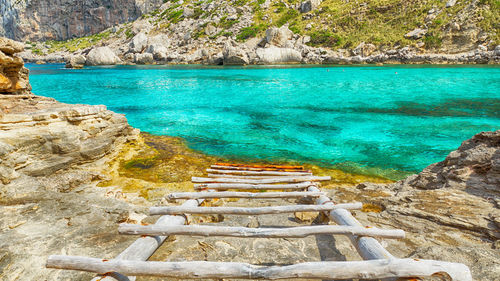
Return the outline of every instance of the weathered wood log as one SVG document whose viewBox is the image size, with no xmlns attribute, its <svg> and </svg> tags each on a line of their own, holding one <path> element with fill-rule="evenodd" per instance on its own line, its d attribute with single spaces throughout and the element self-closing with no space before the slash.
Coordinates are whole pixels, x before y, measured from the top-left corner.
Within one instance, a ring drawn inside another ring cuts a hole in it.
<svg viewBox="0 0 500 281">
<path fill-rule="evenodd" d="M 304 172 L 292 172 L 270 171 L 246 171 L 232 170 L 210 169 L 206 169 L 207 173 L 222 174 L 238 175 L 249 176 L 312 176 L 312 173 Z"/>
<path fill-rule="evenodd" d="M 215 165 L 222 166 L 242 167 L 257 168 L 268 168 L 287 169 L 294 169 L 303 170 L 304 168 L 303 166 L 283 165 L 274 165 L 268 164 L 270 165 L 249 164 L 228 163 L 222 163 L 218 162 L 220 163 L 215 163 Z"/>
<path fill-rule="evenodd" d="M 207 177 L 216 178 L 228 178 L 247 179 L 265 179 L 272 178 L 287 177 L 285 176 L 264 176 L 246 175 L 237 175 L 219 174 L 215 174 L 209 173 L 208 172 Z"/>
<path fill-rule="evenodd" d="M 277 171 L 296 172 L 302 172 L 307 173 L 311 172 L 310 170 L 296 169 L 290 169 L 270 168 L 260 168 L 244 167 L 226 166 L 214 165 L 209 166 L 213 169 L 233 170 L 250 171 Z"/>
<path fill-rule="evenodd" d="M 143 236 L 134 241 L 130 246 L 117 256 L 115 259 L 120 260 L 130 260 L 145 261 L 160 247 L 167 237 L 165 236 Z M 178 216 L 166 215 L 160 217 L 154 225 L 184 225 L 187 219 L 183 216 Z M 133 276 L 126 277 L 116 273 L 108 276 L 100 276 L 96 277 L 91 281 L 115 281 L 128 280 L 133 281 L 137 278 Z M 204 200 L 188 200 L 181 205 L 184 207 L 194 207 L 199 205 Z"/>
<path fill-rule="evenodd" d="M 168 200 L 185 199 L 205 199 L 228 198 L 256 198 L 260 199 L 273 198 L 291 198 L 314 197 L 318 197 L 326 193 L 322 192 L 263 192 L 227 192 L 192 192 L 172 193 L 166 196 Z"/>
<path fill-rule="evenodd" d="M 377 240 L 371 237 L 359 237 L 355 235 L 348 236 L 356 248 L 361 257 L 366 260 L 379 259 L 394 259 L 394 256 L 389 253 Z M 355 219 L 349 211 L 340 209 L 336 209 L 329 212 L 329 218 L 339 225 L 344 225 L 358 227 L 364 227 L 359 221 Z M 334 205 L 329 198 L 325 196 L 321 196 L 316 199 L 316 204 L 321 205 Z M 308 188 L 308 191 L 315 192 L 320 190 L 316 187 L 312 186 Z"/>
<path fill-rule="evenodd" d="M 356 203 L 337 204 L 332 206 L 310 205 L 296 205 L 280 206 L 258 207 L 185 207 L 181 206 L 163 207 L 150 207 L 150 215 L 185 214 L 216 214 L 239 215 L 253 215 L 276 214 L 284 213 L 305 212 L 315 212 L 330 211 L 334 209 L 362 209 L 362 203 Z"/>
<path fill-rule="evenodd" d="M 323 225 L 277 228 L 254 228 L 240 227 L 218 226 L 196 225 L 185 225 L 167 226 L 147 225 L 147 226 L 132 224 L 120 224 L 118 230 L 120 234 L 137 235 L 181 235 L 202 236 L 206 237 L 213 236 L 243 237 L 246 238 L 252 237 L 265 238 L 301 238 L 312 235 L 324 234 L 357 235 L 390 238 L 404 238 L 405 234 L 403 230 L 393 229 L 389 230 L 385 229 L 357 227 L 333 225 Z"/>
<path fill-rule="evenodd" d="M 49 268 L 77 270 L 104 274 L 108 272 L 121 272 L 128 275 L 139 276 L 152 276 L 191 279 L 292 279 L 370 279 L 416 277 L 429 277 L 446 271 L 454 281 L 472 281 L 472 277 L 468 267 L 462 264 L 429 260 L 405 259 L 358 261 L 337 261 L 309 262 L 283 266 L 259 266 L 246 263 L 197 261 L 183 262 L 171 262 L 112 260 L 73 256 L 49 256 L 46 265 Z"/>
<path fill-rule="evenodd" d="M 218 178 L 196 177 L 192 177 L 192 182 L 195 183 L 238 183 L 259 184 L 282 183 L 294 183 L 312 181 L 324 181 L 331 180 L 331 176 L 321 176 L 323 177 L 315 176 L 296 176 L 294 177 L 281 177 L 261 179 L 256 179 L 222 178 Z"/>
<path fill-rule="evenodd" d="M 264 189 L 273 190 L 292 190 L 303 189 L 316 185 L 316 183 L 310 182 L 300 182 L 302 183 L 290 184 L 257 184 L 235 183 L 218 183 L 198 184 L 194 184 L 194 189 L 198 190 L 203 189 L 227 190 L 228 189 L 253 190 L 266 190 Z"/>
</svg>

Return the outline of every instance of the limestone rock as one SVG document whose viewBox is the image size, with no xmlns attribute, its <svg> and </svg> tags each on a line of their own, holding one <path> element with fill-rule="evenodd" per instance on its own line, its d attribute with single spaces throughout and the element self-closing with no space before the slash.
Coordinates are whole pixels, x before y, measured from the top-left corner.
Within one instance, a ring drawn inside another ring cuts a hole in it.
<svg viewBox="0 0 500 281">
<path fill-rule="evenodd" d="M 149 53 L 145 53 L 141 54 L 136 54 L 135 57 L 135 63 L 140 64 L 150 64 L 154 63 L 154 59 L 153 54 Z"/>
<path fill-rule="evenodd" d="M 106 47 L 98 47 L 91 50 L 87 56 L 86 60 L 86 64 L 89 65 L 114 65 L 120 63 L 121 61 L 116 55 L 109 47 L 105 46 Z"/>
<path fill-rule="evenodd" d="M 0 37 L 0 51 L 7 55 L 12 55 L 16 53 L 22 52 L 24 49 L 24 44 L 4 37 Z"/>
<path fill-rule="evenodd" d="M 419 39 L 423 37 L 427 32 L 427 31 L 428 30 L 424 29 L 417 28 L 411 31 L 406 34 L 405 35 L 406 38 L 415 39 Z"/>
<path fill-rule="evenodd" d="M 461 146 L 455 151 L 451 152 L 444 161 L 433 164 L 426 168 L 414 178 L 410 178 L 401 184 L 402 187 L 410 186 L 423 189 L 429 189 L 450 188 L 462 190 L 487 198 L 500 196 L 500 130 L 492 132 L 482 132 L 463 142 Z"/>
<path fill-rule="evenodd" d="M 190 8 L 186 7 L 188 8 L 184 8 L 183 15 L 184 18 L 189 18 L 194 16 L 194 9 Z"/>
<path fill-rule="evenodd" d="M 456 4 L 457 0 L 448 0 L 446 3 L 446 8 L 448 8 L 452 7 Z"/>
<path fill-rule="evenodd" d="M 143 51 L 146 47 L 148 43 L 148 39 L 146 34 L 142 32 L 134 36 L 131 42 L 130 43 L 130 51 L 134 52 L 135 53 L 139 53 Z"/>
<path fill-rule="evenodd" d="M 259 59 L 259 63 L 268 64 L 291 63 L 300 63 L 302 59 L 300 52 L 290 48 L 283 48 L 271 47 L 269 48 L 258 48 L 256 51 L 257 56 Z"/>
<path fill-rule="evenodd" d="M 283 26 L 279 28 L 274 27 L 266 30 L 266 42 L 272 45 L 279 47 L 284 47 L 288 40 L 292 39 L 293 33 L 293 32 L 289 30 L 287 26 Z"/>
<path fill-rule="evenodd" d="M 74 55 L 70 57 L 65 66 L 67 68 L 81 68 L 85 65 L 86 61 L 86 58 L 82 55 Z"/>
<path fill-rule="evenodd" d="M 28 76 L 29 71 L 23 65 L 23 60 L 15 55 L 18 52 L 22 51 L 25 46 L 21 43 L 6 38 L 0 37 L 0 94 L 29 94 L 31 89 Z"/>
<path fill-rule="evenodd" d="M 497 45 L 494 50 L 494 52 L 496 56 L 500 56 L 500 45 Z"/>
<path fill-rule="evenodd" d="M 248 55 L 246 53 L 241 47 L 237 45 L 233 45 L 231 42 L 227 42 L 224 46 L 223 55 L 223 64 L 226 65 L 244 65 L 249 63 Z"/>
<path fill-rule="evenodd" d="M 376 50 L 376 46 L 372 44 L 366 44 L 365 42 L 362 42 L 353 50 L 353 54 L 356 55 L 360 55 L 364 57 L 366 57 L 370 55 Z"/>
<path fill-rule="evenodd" d="M 309 0 L 301 2 L 300 7 L 299 9 L 301 13 L 307 13 L 313 10 L 317 9 L 317 7 L 321 4 L 322 0 Z"/>
</svg>

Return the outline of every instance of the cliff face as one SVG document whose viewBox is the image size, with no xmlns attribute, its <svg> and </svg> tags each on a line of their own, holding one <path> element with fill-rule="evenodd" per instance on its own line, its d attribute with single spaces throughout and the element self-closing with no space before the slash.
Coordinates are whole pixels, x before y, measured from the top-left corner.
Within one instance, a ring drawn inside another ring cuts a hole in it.
<svg viewBox="0 0 500 281">
<path fill-rule="evenodd" d="M 97 33 L 107 28 L 117 24 L 134 20 L 143 14 L 151 11 L 158 7 L 164 1 L 160 0 L 112 0 L 108 1 L 102 0 L 93 1 L 87 0 L 80 1 L 70 0 L 28 0 L 24 1 L 8 0 L 0 0 L 0 36 L 4 36 L 18 40 L 28 40 L 32 41 L 43 40 L 64 40 L 75 37 L 80 37 Z"/>
</svg>

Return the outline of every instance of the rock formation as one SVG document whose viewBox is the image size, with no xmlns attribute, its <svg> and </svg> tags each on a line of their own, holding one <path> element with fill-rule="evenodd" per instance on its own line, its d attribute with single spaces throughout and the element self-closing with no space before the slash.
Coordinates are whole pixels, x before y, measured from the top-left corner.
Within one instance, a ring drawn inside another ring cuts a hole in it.
<svg viewBox="0 0 500 281">
<path fill-rule="evenodd" d="M 106 1 L 100 0 L 96 1 L 54 0 L 47 1 L 37 0 L 20 1 L 10 0 L 0 0 L 0 36 L 4 36 L 18 40 L 62 40 L 94 34 L 117 24 L 131 21 L 136 19 L 144 13 L 147 13 L 159 7 L 164 2 L 160 0 L 118 0 Z"/>
<path fill-rule="evenodd" d="M 31 89 L 29 82 L 28 73 L 29 71 L 24 67 L 23 60 L 14 54 L 21 52 L 24 48 L 23 44 L 6 38 L 0 37 L 0 94 L 27 94 Z"/>
<path fill-rule="evenodd" d="M 93 66 L 98 65 L 113 65 L 117 64 L 121 62 L 120 57 L 119 59 L 113 51 L 113 50 L 108 47 L 99 47 L 91 50 L 87 56 L 86 60 L 86 64 L 89 65 Z"/>
</svg>

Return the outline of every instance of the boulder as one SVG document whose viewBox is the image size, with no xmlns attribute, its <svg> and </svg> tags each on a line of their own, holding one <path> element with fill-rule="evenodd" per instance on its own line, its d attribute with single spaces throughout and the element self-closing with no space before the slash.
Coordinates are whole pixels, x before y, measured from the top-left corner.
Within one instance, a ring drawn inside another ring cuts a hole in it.
<svg viewBox="0 0 500 281">
<path fill-rule="evenodd" d="M 494 50 L 494 52 L 496 56 L 500 56 L 500 45 L 497 45 Z"/>
<path fill-rule="evenodd" d="M 86 58 L 82 55 L 74 55 L 70 57 L 70 58 L 66 63 L 65 67 L 68 68 L 83 68 L 86 62 Z"/>
<path fill-rule="evenodd" d="M 292 39 L 293 35 L 293 32 L 289 30 L 287 26 L 283 26 L 279 28 L 274 27 L 267 30 L 266 31 L 266 42 L 272 45 L 279 47 L 284 47 L 288 40 Z"/>
<path fill-rule="evenodd" d="M 223 64 L 226 65 L 245 65 L 249 63 L 249 59 L 245 51 L 239 46 L 235 44 L 234 45 L 230 42 L 227 42 L 224 47 L 223 52 Z"/>
<path fill-rule="evenodd" d="M 417 28 L 411 31 L 406 34 L 405 35 L 406 38 L 413 39 L 419 39 L 423 37 L 427 32 L 427 31 L 428 30 L 424 29 Z"/>
<path fill-rule="evenodd" d="M 185 18 L 189 18 L 194 16 L 194 9 L 187 7 L 185 9 L 184 7 L 183 13 L 183 17 Z"/>
<path fill-rule="evenodd" d="M 148 43 L 148 38 L 145 33 L 141 32 L 134 36 L 130 43 L 129 47 L 131 52 L 138 53 L 142 52 L 146 47 Z"/>
<path fill-rule="evenodd" d="M 86 64 L 89 65 L 93 66 L 98 65 L 114 65 L 120 63 L 121 61 L 116 55 L 109 47 L 105 46 L 106 47 L 98 47 L 91 50 L 87 56 L 86 60 Z"/>
<path fill-rule="evenodd" d="M 31 87 L 28 76 L 29 71 L 23 65 L 23 60 L 14 54 L 22 51 L 25 46 L 21 43 L 6 38 L 0 37 L 0 94 L 30 94 Z"/>
<path fill-rule="evenodd" d="M 307 13 L 313 10 L 314 10 L 321 4 L 322 0 L 309 0 L 301 2 L 299 9 L 301 13 Z"/>
<path fill-rule="evenodd" d="M 216 34 L 217 33 L 217 29 L 214 25 L 210 24 L 209 24 L 205 27 L 204 31 L 207 36 L 211 36 Z"/>
<path fill-rule="evenodd" d="M 353 55 L 357 56 L 358 55 L 362 55 L 360 56 L 366 57 L 370 55 L 376 50 L 376 46 L 372 44 L 367 44 L 364 42 L 362 42 L 352 51 Z"/>
<path fill-rule="evenodd" d="M 259 63 L 264 64 L 269 64 L 290 63 L 300 63 L 302 59 L 301 53 L 293 49 L 289 48 L 283 48 L 271 47 L 269 48 L 258 48 L 256 51 L 257 56 L 259 59 Z"/>
<path fill-rule="evenodd" d="M 135 57 L 135 63 L 140 64 L 152 64 L 154 63 L 154 59 L 153 54 L 149 53 L 145 53 L 141 54 L 136 54 Z"/>
<path fill-rule="evenodd" d="M 148 45 L 146 52 L 152 54 L 154 59 L 157 60 L 162 60 L 166 59 L 167 54 L 168 50 L 166 47 L 160 44 L 151 44 L 153 45 Z"/>
<path fill-rule="evenodd" d="M 0 37 L 0 52 L 1 50 L 4 54 L 11 55 L 21 52 L 24 50 L 24 44 L 4 37 Z"/>
</svg>

